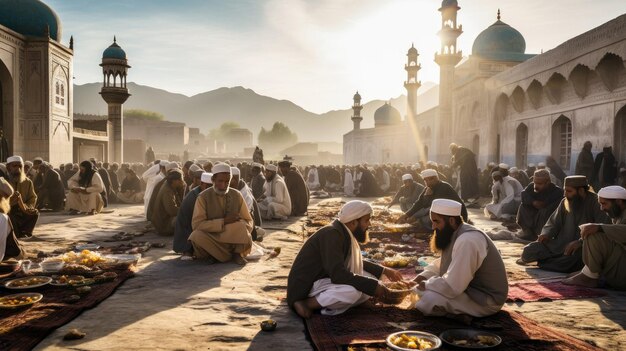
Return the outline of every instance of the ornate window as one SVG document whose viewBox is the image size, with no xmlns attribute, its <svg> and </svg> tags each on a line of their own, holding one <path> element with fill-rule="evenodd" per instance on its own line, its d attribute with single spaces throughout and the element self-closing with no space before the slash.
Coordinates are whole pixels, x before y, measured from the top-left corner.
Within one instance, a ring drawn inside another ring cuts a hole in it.
<svg viewBox="0 0 626 351">
<path fill-rule="evenodd" d="M 572 125 L 570 119 L 562 115 L 554 122 L 552 129 L 552 156 L 558 161 L 560 166 L 565 170 L 570 169 L 571 159 L 572 129 Z"/>
<path fill-rule="evenodd" d="M 55 97 L 54 98 L 55 104 L 64 107 L 66 106 L 66 102 L 67 98 L 66 94 L 65 83 L 62 77 L 58 76 L 55 79 L 55 88 L 54 92 Z"/>
</svg>

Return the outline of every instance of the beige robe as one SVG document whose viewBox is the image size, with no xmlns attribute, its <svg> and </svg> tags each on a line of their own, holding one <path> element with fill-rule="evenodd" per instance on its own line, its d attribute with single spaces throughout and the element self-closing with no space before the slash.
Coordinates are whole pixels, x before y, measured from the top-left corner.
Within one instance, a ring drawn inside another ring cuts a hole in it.
<svg viewBox="0 0 626 351">
<path fill-rule="evenodd" d="M 252 239 L 250 234 L 253 228 L 253 220 L 240 192 L 231 188 L 226 196 L 217 195 L 212 187 L 198 194 L 192 218 L 192 227 L 193 231 L 189 237 L 194 250 L 194 256 L 199 259 L 206 259 L 211 257 L 221 262 L 231 261 L 233 254 L 240 254 L 243 258 L 251 252 L 252 244 Z M 209 219 L 209 213 L 227 213 L 225 196 L 236 202 L 230 206 L 238 207 L 239 221 L 224 225 L 224 217 Z M 211 201 L 215 196 L 218 201 Z"/>
<path fill-rule="evenodd" d="M 275 175 L 274 180 L 265 182 L 265 199 L 259 203 L 259 208 L 262 218 L 267 219 L 279 218 L 284 219 L 288 217 L 291 213 L 292 208 L 291 203 L 291 199 L 286 184 L 281 176 Z"/>
<path fill-rule="evenodd" d="M 88 212 L 95 210 L 97 214 L 102 210 L 104 203 L 100 193 L 104 192 L 104 184 L 99 174 L 95 172 L 92 177 L 90 186 L 86 188 L 87 194 L 81 193 L 75 193 L 70 190 L 81 187 L 79 186 L 79 176 L 80 172 L 76 172 L 68 181 L 68 187 L 70 191 L 66 197 L 66 210 L 73 209 L 82 212 Z"/>
</svg>

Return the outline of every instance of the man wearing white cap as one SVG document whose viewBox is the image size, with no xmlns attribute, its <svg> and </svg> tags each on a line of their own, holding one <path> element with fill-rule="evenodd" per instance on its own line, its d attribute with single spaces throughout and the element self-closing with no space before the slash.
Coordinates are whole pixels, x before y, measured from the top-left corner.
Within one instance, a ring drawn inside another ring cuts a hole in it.
<svg viewBox="0 0 626 351">
<path fill-rule="evenodd" d="M 154 193 L 150 205 L 153 207 L 149 211 L 151 214 L 150 220 L 157 231 L 161 235 L 173 235 L 176 218 L 182 202 L 186 185 L 184 181 L 184 177 L 180 169 L 172 169 L 166 174 L 165 182 L 160 188 L 158 193 Z"/>
<path fill-rule="evenodd" d="M 484 214 L 492 219 L 510 219 L 515 217 L 521 202 L 521 193 L 524 189 L 517 180 L 508 175 L 509 165 L 502 163 L 498 166 L 499 170 L 492 173 L 493 180 L 492 195 L 492 202 L 485 207 Z"/>
<path fill-rule="evenodd" d="M 563 284 L 593 287 L 599 287 L 599 279 L 603 278 L 607 286 L 619 290 L 626 290 L 626 189 L 620 186 L 608 186 L 598 191 L 598 200 L 601 207 L 611 218 L 612 224 L 597 223 L 584 225 L 581 231 L 581 240 L 583 240 L 583 261 L 585 265 L 580 273 L 564 280 Z"/>
<path fill-rule="evenodd" d="M 228 164 L 218 163 L 212 167 L 213 174 L 212 178 L 213 186 L 200 193 L 197 198 L 192 218 L 192 232 L 189 238 L 193 248 L 193 254 L 196 258 L 205 260 L 211 263 L 233 261 L 241 266 L 247 263 L 246 256 L 251 252 L 252 244 L 251 232 L 254 224 L 242 195 L 238 190 L 229 188 L 231 177 L 231 169 Z"/>
<path fill-rule="evenodd" d="M 424 180 L 426 187 L 412 207 L 397 220 L 401 223 L 408 221 L 415 221 L 425 230 L 431 230 L 431 226 L 429 213 L 431 204 L 434 199 L 449 199 L 462 202 L 458 194 L 451 185 L 446 182 L 440 180 L 437 170 L 432 169 L 426 169 L 419 174 Z M 469 218 L 464 203 L 462 206 L 462 216 L 465 222 Z"/>
<path fill-rule="evenodd" d="M 263 170 L 264 166 L 260 163 L 254 162 L 252 165 L 251 172 L 252 178 L 250 182 L 250 187 L 252 191 L 254 198 L 258 201 L 260 201 L 265 191 L 265 186 L 266 180 L 262 170 Z"/>
<path fill-rule="evenodd" d="M 509 170 L 509 176 L 510 176 L 518 181 L 524 189 L 530 182 L 530 180 L 526 173 L 521 171 L 516 167 L 511 167 Z"/>
<path fill-rule="evenodd" d="M 366 243 L 372 208 L 367 202 L 354 200 L 345 204 L 340 211 L 338 218 L 329 225 L 320 229 L 305 242 L 293 263 L 288 277 L 287 294 L 287 302 L 302 318 L 309 318 L 316 309 L 327 315 L 337 315 L 368 300 L 372 296 L 383 299 L 392 297 L 393 293 L 379 281 L 383 274 L 393 281 L 399 281 L 403 279 L 399 272 L 362 259 L 359 243 Z"/>
<path fill-rule="evenodd" d="M 148 210 L 150 199 L 154 191 L 154 187 L 158 183 L 165 178 L 165 167 L 168 162 L 164 160 L 159 161 L 155 161 L 155 163 L 142 174 L 142 178 L 146 184 L 144 195 L 144 213 L 147 219 L 149 219 L 148 214 Z"/>
<path fill-rule="evenodd" d="M 266 180 L 264 197 L 258 204 L 262 219 L 277 219 L 286 220 L 291 213 L 292 208 L 290 196 L 286 185 L 282 177 L 277 174 L 278 169 L 276 165 L 272 164 L 268 164 L 266 167 L 265 176 Z"/>
<path fill-rule="evenodd" d="M 488 236 L 477 228 L 463 222 L 461 215 L 462 203 L 447 199 L 434 199 L 431 206 L 431 220 L 435 233 L 431 240 L 431 250 L 441 253 L 441 257 L 434 260 L 413 280 L 418 283 L 417 290 L 423 294 L 414 307 L 426 315 L 443 316 L 450 314 L 463 316 L 480 317 L 491 315 L 499 311 L 506 300 L 508 292 L 507 274 L 501 257 L 498 250 Z"/>
<path fill-rule="evenodd" d="M 156 199 L 159 193 L 161 188 L 166 184 L 167 180 L 167 175 L 171 172 L 175 170 L 181 170 L 177 162 L 167 162 L 164 167 L 164 172 L 165 178 L 161 180 L 157 183 L 154 186 L 152 194 L 148 203 L 147 214 L 149 219 L 153 218 L 153 212 L 157 199 Z M 176 188 L 179 193 L 178 196 L 181 200 L 184 196 L 185 192 L 185 188 L 180 189 Z"/>
<path fill-rule="evenodd" d="M 11 210 L 9 214 L 15 233 L 18 238 L 27 237 L 31 237 L 40 213 L 36 209 L 37 197 L 33 183 L 26 175 L 23 168 L 24 162 L 21 156 L 12 156 L 7 159 L 8 180 L 14 191 L 13 195 L 10 200 Z"/>
<path fill-rule="evenodd" d="M 403 184 L 395 195 L 391 202 L 387 207 L 388 208 L 396 204 L 400 204 L 400 207 L 403 212 L 405 212 L 409 210 L 417 200 L 424 189 L 424 186 L 414 181 L 413 176 L 407 173 L 402 176 Z"/>
<path fill-rule="evenodd" d="M 212 186 L 212 174 L 207 172 L 203 172 L 203 169 L 192 172 L 195 179 L 196 172 L 201 172 L 200 177 L 200 184 L 187 193 L 182 202 L 176 219 L 173 242 L 173 250 L 178 253 L 182 254 L 181 259 L 187 260 L 193 258 L 193 247 L 189 239 L 190 234 L 193 232 L 192 224 L 192 220 L 195 204 L 200 193 L 208 188 Z"/>
</svg>

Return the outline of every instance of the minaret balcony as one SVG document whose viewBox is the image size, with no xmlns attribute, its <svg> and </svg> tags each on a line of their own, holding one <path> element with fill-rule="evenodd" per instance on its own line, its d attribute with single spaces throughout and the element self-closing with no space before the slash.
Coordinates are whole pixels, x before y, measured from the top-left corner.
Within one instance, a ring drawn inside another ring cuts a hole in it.
<svg viewBox="0 0 626 351">
<path fill-rule="evenodd" d="M 436 53 L 435 56 L 435 62 L 439 65 L 441 66 L 446 65 L 451 65 L 455 66 L 461 61 L 462 57 L 462 51 L 459 51 L 455 53 L 450 53 L 440 54 Z"/>
<path fill-rule="evenodd" d="M 413 65 L 411 65 L 405 64 L 405 70 L 416 70 L 416 71 L 421 69 L 421 64 Z"/>
</svg>

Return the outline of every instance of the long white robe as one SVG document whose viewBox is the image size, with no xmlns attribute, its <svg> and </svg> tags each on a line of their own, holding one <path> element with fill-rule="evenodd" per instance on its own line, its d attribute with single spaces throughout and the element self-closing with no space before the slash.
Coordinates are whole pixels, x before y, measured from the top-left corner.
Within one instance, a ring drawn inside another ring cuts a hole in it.
<svg viewBox="0 0 626 351">
<path fill-rule="evenodd" d="M 477 317 L 490 315 L 500 310 L 501 306 L 497 304 L 492 300 L 486 305 L 479 304 L 472 300 L 465 292 L 487 255 L 487 247 L 484 243 L 484 237 L 481 233 L 474 231 L 465 233 L 457 238 L 452 250 L 452 261 L 449 266 L 447 272 L 440 276 L 440 257 L 424 268 L 424 271 L 419 275 L 428 278 L 425 282 L 425 290 L 420 299 L 416 302 L 415 307 L 426 315 L 434 315 L 441 316 L 447 313 L 456 314 L 466 314 Z"/>
<path fill-rule="evenodd" d="M 87 194 L 81 193 L 75 193 L 70 190 L 81 187 L 79 186 L 79 178 L 80 172 L 76 172 L 68 181 L 68 187 L 70 191 L 66 197 L 66 210 L 73 209 L 82 212 L 89 212 L 93 210 L 100 212 L 105 204 L 100 194 L 104 191 L 105 188 L 102 179 L 96 171 L 92 177 L 90 186 L 86 187 Z"/>
<path fill-rule="evenodd" d="M 352 174 L 349 170 L 346 170 L 344 174 L 344 192 L 346 196 L 354 196 L 354 184 Z"/>
<path fill-rule="evenodd" d="M 144 194 L 144 214 L 147 218 L 147 212 L 150 199 L 154 189 L 155 185 L 163 179 L 164 179 L 164 175 L 160 171 L 159 173 L 160 167 L 159 163 L 152 166 L 142 174 L 142 178 L 146 183 L 146 188 Z"/>
<path fill-rule="evenodd" d="M 275 218 L 282 219 L 286 219 L 291 213 L 291 199 L 286 185 L 283 178 L 277 174 L 272 181 L 266 181 L 264 186 L 265 190 L 265 199 L 258 204 L 262 219 L 271 219 Z"/>
<path fill-rule="evenodd" d="M 307 179 L 306 179 L 309 190 L 316 190 L 320 188 L 319 176 L 317 168 L 311 168 L 308 172 Z"/>
</svg>

